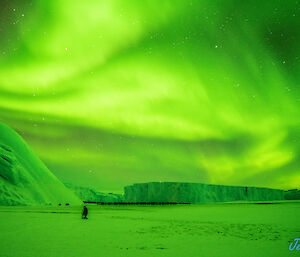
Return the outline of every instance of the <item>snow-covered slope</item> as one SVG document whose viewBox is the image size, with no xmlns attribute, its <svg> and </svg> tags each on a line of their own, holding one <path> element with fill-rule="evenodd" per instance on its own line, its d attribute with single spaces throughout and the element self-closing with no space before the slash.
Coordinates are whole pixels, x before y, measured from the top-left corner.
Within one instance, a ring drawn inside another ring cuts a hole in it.
<svg viewBox="0 0 300 257">
<path fill-rule="evenodd" d="M 37 156 L 32 151 L 23 139 L 12 129 L 0 122 L 0 205 L 51 205 L 64 204 L 68 203 L 74 205 L 83 203 L 54 176 Z"/>
<path fill-rule="evenodd" d="M 67 187 L 73 191 L 81 200 L 89 202 L 96 202 L 109 203 L 113 203 L 124 202 L 124 196 L 120 194 L 107 193 L 99 192 L 92 188 L 84 187 L 80 186 L 76 186 L 69 183 L 64 183 Z"/>
<path fill-rule="evenodd" d="M 266 188 L 233 186 L 216 185 L 197 183 L 164 182 L 154 182 L 150 183 L 145 183 L 135 184 L 124 188 L 125 194 L 125 202 L 162 202 L 185 203 L 198 203 L 221 202 L 226 202 L 242 200 L 251 201 L 284 200 L 284 190 L 279 190 Z"/>
</svg>

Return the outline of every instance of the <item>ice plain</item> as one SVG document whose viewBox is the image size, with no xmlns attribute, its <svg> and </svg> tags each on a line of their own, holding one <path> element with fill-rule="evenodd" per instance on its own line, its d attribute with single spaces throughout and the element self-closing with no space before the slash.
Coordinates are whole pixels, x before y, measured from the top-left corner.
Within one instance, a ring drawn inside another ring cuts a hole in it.
<svg viewBox="0 0 300 257">
<path fill-rule="evenodd" d="M 81 220 L 81 207 L 70 206 L 52 207 L 6 206 L 0 207 L 0 257 L 77 257 L 82 256 L 91 257 L 102 256 L 106 257 L 123 256 L 133 256 L 196 257 L 200 256 L 209 257 L 270 257 L 300 256 L 300 251 L 289 251 L 289 245 L 294 238 L 300 238 L 300 225 L 299 221 L 300 209 L 300 201 L 280 201 L 274 202 L 244 203 L 246 202 L 188 205 L 124 205 L 110 206 L 88 205 L 89 212 L 88 220 Z"/>
</svg>

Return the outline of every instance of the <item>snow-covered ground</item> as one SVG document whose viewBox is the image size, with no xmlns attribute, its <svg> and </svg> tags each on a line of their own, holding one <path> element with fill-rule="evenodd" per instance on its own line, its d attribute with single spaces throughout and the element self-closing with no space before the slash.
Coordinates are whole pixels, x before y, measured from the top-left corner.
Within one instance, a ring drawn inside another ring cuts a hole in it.
<svg viewBox="0 0 300 257">
<path fill-rule="evenodd" d="M 109 257 L 120 256 L 153 257 L 157 256 L 174 257 L 219 257 L 223 256 L 232 257 L 275 257 L 300 256 L 300 251 L 289 251 L 289 245 L 292 240 L 300 237 L 300 201 L 290 201 L 273 204 L 263 204 L 245 203 L 160 206 L 88 206 L 89 210 L 88 220 L 81 220 L 81 208 L 69 206 L 60 207 L 0 207 L 0 257 L 7 257 L 94 257 L 98 256 Z"/>
</svg>

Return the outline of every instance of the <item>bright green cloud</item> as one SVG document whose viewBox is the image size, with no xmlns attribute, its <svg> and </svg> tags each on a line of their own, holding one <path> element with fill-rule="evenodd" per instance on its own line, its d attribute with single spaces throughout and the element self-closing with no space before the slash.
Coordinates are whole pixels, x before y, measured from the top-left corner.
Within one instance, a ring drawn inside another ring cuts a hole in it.
<svg viewBox="0 0 300 257">
<path fill-rule="evenodd" d="M 246 3 L 233 1 L 167 1 L 163 3 L 159 1 L 90 1 L 84 4 L 79 1 L 36 1 L 32 4 L 13 2 L 5 6 L 7 18 L 1 22 L 1 27 L 8 27 L 2 34 L 0 45 L 3 50 L 0 60 L 0 118 L 23 134 L 54 172 L 64 180 L 72 180 L 108 189 L 118 189 L 127 183 L 155 180 L 173 180 L 233 184 L 245 184 L 280 187 L 299 187 L 299 113 L 300 102 L 299 73 L 300 34 L 299 5 L 296 1 L 275 0 L 271 3 L 254 0 Z M 99 144 L 107 146 L 98 149 Z"/>
</svg>

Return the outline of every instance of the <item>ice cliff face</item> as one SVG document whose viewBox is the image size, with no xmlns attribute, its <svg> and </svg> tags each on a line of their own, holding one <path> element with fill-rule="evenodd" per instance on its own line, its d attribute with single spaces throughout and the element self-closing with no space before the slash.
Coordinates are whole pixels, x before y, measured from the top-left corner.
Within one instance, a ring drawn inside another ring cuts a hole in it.
<svg viewBox="0 0 300 257">
<path fill-rule="evenodd" d="M 292 190 L 285 191 L 285 199 L 288 200 L 300 200 L 300 190 L 296 189 L 292 189 Z"/>
<path fill-rule="evenodd" d="M 69 203 L 69 204 L 78 205 L 82 203 L 79 199 L 58 180 L 47 168 L 43 163 L 32 151 L 21 137 L 13 130 L 2 123 L 0 123 L 0 205 L 53 205 Z"/>
<path fill-rule="evenodd" d="M 163 182 L 154 182 L 150 183 L 143 183 L 131 185 L 124 188 L 125 194 L 125 202 L 155 202 L 186 203 L 199 203 L 222 202 L 226 202 L 242 200 L 253 201 L 280 200 L 284 200 L 284 191 L 282 190 L 271 189 L 265 188 L 251 187 L 231 186 L 215 185 L 196 183 Z"/>
<path fill-rule="evenodd" d="M 120 194 L 107 193 L 99 192 L 92 188 L 84 187 L 80 186 L 76 186 L 69 183 L 65 183 L 66 186 L 70 189 L 82 200 L 88 202 L 92 202 L 111 203 L 115 203 L 124 202 L 124 196 Z"/>
</svg>

